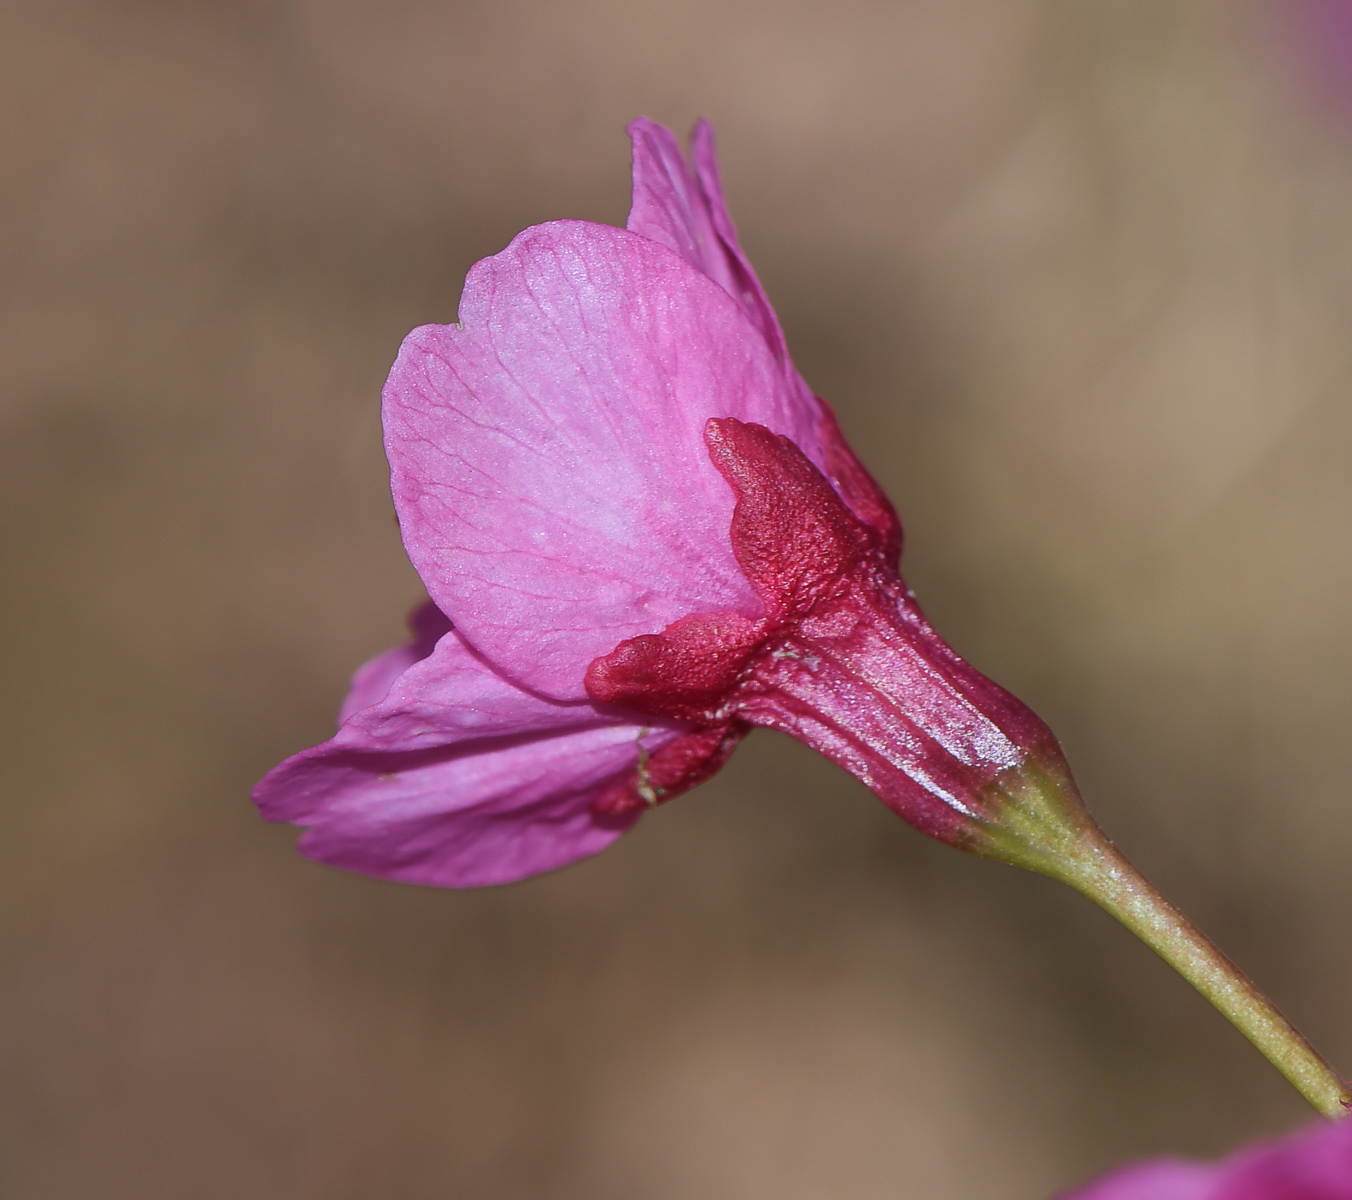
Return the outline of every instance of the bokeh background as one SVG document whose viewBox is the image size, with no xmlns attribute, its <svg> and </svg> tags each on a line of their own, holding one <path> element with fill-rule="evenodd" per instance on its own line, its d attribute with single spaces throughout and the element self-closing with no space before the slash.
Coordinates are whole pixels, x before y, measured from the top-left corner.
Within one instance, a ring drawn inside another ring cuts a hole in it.
<svg viewBox="0 0 1352 1200">
<path fill-rule="evenodd" d="M 380 441 L 377 391 L 405 331 L 454 316 L 464 271 L 528 224 L 564 215 L 622 224 L 628 207 L 628 118 L 716 121 L 733 210 L 808 380 L 827 397 L 907 520 L 907 577 L 954 646 L 1035 706 L 1059 732 L 1094 810 L 1125 851 L 1250 971 L 1336 1064 L 1352 1073 L 1352 738 L 1352 96 L 1344 5 L 1085 0 L 440 0 L 20 0 L 0 8 L 0 515 L 4 668 L 0 676 L 0 1190 L 6 1197 L 581 1200 L 1039 1200 L 1129 1156 L 1211 1153 L 1307 1119 L 1304 1102 L 1184 984 L 1091 905 L 1051 883 L 926 843 L 842 773 L 782 737 L 757 733 L 716 781 L 657 813 L 599 859 L 511 888 L 455 894 L 385 884 L 310 865 L 252 811 L 247 790 L 277 759 L 326 737 L 349 671 L 400 637 L 420 589 L 397 540 Z"/>
</svg>

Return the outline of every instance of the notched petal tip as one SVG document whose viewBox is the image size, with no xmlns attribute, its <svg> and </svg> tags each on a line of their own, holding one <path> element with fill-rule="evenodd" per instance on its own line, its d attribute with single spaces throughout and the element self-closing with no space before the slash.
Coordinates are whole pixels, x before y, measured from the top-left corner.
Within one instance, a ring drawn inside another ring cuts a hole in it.
<svg viewBox="0 0 1352 1200">
<path fill-rule="evenodd" d="M 633 143 L 633 198 L 627 229 L 665 244 L 722 286 L 737 302 L 759 332 L 788 379 L 805 404 L 813 404 L 812 394 L 793 368 L 782 329 L 766 293 L 743 250 L 724 195 L 712 126 L 706 119 L 699 119 L 692 132 L 689 164 L 673 132 L 643 117 L 627 127 Z"/>
</svg>

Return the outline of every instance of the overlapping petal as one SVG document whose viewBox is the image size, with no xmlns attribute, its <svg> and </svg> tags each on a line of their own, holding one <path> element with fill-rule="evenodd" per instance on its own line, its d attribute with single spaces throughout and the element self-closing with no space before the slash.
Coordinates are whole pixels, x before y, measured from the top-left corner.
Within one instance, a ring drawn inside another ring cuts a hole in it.
<svg viewBox="0 0 1352 1200">
<path fill-rule="evenodd" d="M 632 202 L 625 228 L 671 248 L 688 263 L 717 282 L 733 297 L 743 302 L 743 289 L 738 277 L 740 265 L 724 244 L 714 221 L 711 202 L 687 164 L 686 157 L 672 131 L 648 119 L 640 117 L 627 127 L 632 141 Z"/>
<path fill-rule="evenodd" d="M 727 609 L 757 615 L 760 602 L 738 566 L 727 536 L 734 498 L 707 455 L 702 432 L 710 416 L 733 416 L 787 435 L 818 464 L 824 464 L 816 406 L 807 407 L 738 302 L 702 271 L 648 237 L 586 222 L 558 222 L 527 229 L 503 253 L 477 264 L 467 279 L 457 326 L 423 326 L 406 339 L 383 394 L 386 445 L 405 545 L 431 596 L 475 649 L 517 682 L 559 700 L 583 699 L 586 665 L 627 638 L 659 630 L 689 612 Z"/>
<path fill-rule="evenodd" d="M 472 652 L 454 632 L 447 632 L 427 656 L 419 658 L 387 684 L 379 701 L 359 707 L 376 689 L 397 655 L 417 655 L 420 646 L 387 653 L 358 672 L 339 732 L 332 740 L 283 762 L 259 784 L 254 797 L 266 817 L 308 826 L 299 848 L 312 858 L 363 872 L 416 883 L 469 886 L 506 882 L 562 865 L 601 850 L 633 823 L 634 817 L 598 817 L 591 805 L 634 767 L 640 742 L 652 754 L 679 737 L 688 727 L 673 721 L 637 721 L 588 703 L 561 703 L 536 696 L 511 684 Z M 435 625 L 424 611 L 424 628 Z"/>
<path fill-rule="evenodd" d="M 742 248 L 723 193 L 712 127 L 706 119 L 697 122 L 692 136 L 691 163 L 689 167 L 673 132 L 643 117 L 628 126 L 633 144 L 633 201 L 626 228 L 665 244 L 721 285 L 740 305 L 750 321 L 758 329 L 792 387 L 810 410 L 816 404 L 812 393 L 793 367 L 780 323 L 757 276 Z"/>
<path fill-rule="evenodd" d="M 339 726 L 343 725 L 351 715 L 384 699 L 396 680 L 415 664 L 431 655 L 441 637 L 452 630 L 451 622 L 429 601 L 409 615 L 409 624 L 414 637 L 413 641 L 384 652 L 361 666 L 353 675 L 349 691 L 340 708 L 338 719 Z"/>
<path fill-rule="evenodd" d="M 671 131 L 643 117 L 628 126 L 633 144 L 633 201 L 626 228 L 669 247 L 724 288 L 738 303 L 764 339 L 805 411 L 816 413 L 818 435 L 824 446 L 824 472 L 857 516 L 883 534 L 892 566 L 899 562 L 902 532 L 893 506 L 846 443 L 830 405 L 814 394 L 793 365 L 779 320 L 740 244 L 722 189 L 713 131 L 708 121 L 697 122 L 692 138 L 692 171 Z"/>
</svg>

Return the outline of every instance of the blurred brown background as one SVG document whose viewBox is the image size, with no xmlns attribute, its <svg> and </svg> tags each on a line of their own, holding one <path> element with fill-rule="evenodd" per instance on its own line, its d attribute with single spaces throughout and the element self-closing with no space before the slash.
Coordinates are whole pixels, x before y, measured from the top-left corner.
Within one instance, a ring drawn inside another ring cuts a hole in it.
<svg viewBox="0 0 1352 1200">
<path fill-rule="evenodd" d="M 457 894 L 382 884 L 308 864 L 250 808 L 248 787 L 279 758 L 327 736 L 349 670 L 396 639 L 420 590 L 397 542 L 379 437 L 377 389 L 410 327 L 453 318 L 464 270 L 527 224 L 564 215 L 622 224 L 628 204 L 626 120 L 642 112 L 683 130 L 701 113 L 716 121 L 733 210 L 807 378 L 828 397 L 907 520 L 907 577 L 956 647 L 1035 706 L 1060 733 L 1093 808 L 1124 849 L 1239 960 L 1345 1072 L 1352 1072 L 1352 848 L 1347 725 L 1352 712 L 1352 113 L 1320 70 L 1319 6 L 1067 0 L 656 0 L 45 2 L 7 4 L 0 15 L 0 523 L 3 547 L 0 1194 L 12 1198 L 703 1200 L 1037 1200 L 1129 1155 L 1217 1152 L 1308 1118 L 1297 1095 L 1185 985 L 1087 903 L 1046 881 L 959 855 L 910 832 L 846 776 L 785 739 L 758 733 L 715 783 L 663 810 L 600 859 L 513 888 Z"/>
</svg>

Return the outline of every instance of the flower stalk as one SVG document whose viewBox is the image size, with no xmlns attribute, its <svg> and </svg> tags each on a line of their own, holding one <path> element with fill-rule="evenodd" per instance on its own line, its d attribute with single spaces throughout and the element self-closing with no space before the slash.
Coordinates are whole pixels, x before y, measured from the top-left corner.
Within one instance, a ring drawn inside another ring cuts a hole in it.
<svg viewBox="0 0 1352 1200">
<path fill-rule="evenodd" d="M 1123 856 L 1077 799 L 1072 782 L 1061 771 L 1023 771 L 1022 785 L 1007 789 L 998 827 L 989 828 L 986 842 L 963 847 L 978 854 L 1042 873 L 1069 885 L 1106 910 L 1155 951 L 1221 1012 L 1324 1117 L 1347 1117 L 1352 1110 L 1352 1090 L 1259 989 L 1256 985 Z"/>
</svg>

